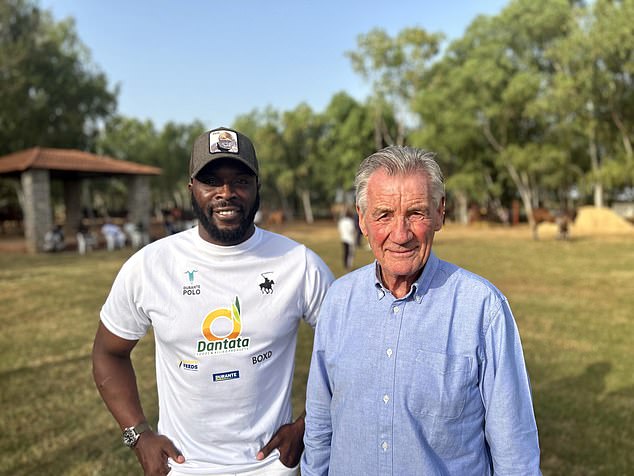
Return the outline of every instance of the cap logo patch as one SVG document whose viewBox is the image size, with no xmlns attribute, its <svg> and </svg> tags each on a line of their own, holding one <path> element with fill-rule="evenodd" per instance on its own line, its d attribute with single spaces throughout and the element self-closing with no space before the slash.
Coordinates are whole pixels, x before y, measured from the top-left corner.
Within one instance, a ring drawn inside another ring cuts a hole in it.
<svg viewBox="0 0 634 476">
<path fill-rule="evenodd" d="M 214 131 L 210 133 L 210 153 L 228 152 L 235 153 L 239 153 L 237 135 L 235 132 L 226 130 L 220 130 L 218 131 Z"/>
</svg>

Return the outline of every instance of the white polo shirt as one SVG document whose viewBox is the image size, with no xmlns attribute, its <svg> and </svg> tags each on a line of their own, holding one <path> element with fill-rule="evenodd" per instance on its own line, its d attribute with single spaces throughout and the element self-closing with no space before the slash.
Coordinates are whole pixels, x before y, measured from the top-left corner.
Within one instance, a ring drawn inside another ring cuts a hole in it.
<svg viewBox="0 0 634 476">
<path fill-rule="evenodd" d="M 256 461 L 256 455 L 280 426 L 290 422 L 292 417 L 291 392 L 297 331 L 301 318 L 314 327 L 319 308 L 333 275 L 323 261 L 311 250 L 285 237 L 257 228 L 250 240 L 235 246 L 217 246 L 202 240 L 197 227 L 154 242 L 134 254 L 122 267 L 101 312 L 101 321 L 114 334 L 128 340 L 141 339 L 152 325 L 156 344 L 156 367 L 159 402 L 159 432 L 169 437 L 184 455 L 186 462 L 178 466 L 178 471 L 187 474 L 210 474 L 253 470 L 279 457 L 276 450 L 264 461 Z"/>
</svg>

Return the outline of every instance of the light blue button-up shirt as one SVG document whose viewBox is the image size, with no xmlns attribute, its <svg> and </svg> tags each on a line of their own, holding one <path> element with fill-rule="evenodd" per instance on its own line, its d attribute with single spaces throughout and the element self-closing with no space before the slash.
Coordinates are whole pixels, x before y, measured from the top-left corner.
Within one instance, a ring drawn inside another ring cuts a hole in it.
<svg viewBox="0 0 634 476">
<path fill-rule="evenodd" d="M 397 300 L 377 279 L 377 263 L 369 265 L 338 279 L 329 290 L 318 319 L 307 391 L 305 445 L 301 470 L 303 476 L 324 475 L 350 476 L 389 475 L 399 476 L 432 475 L 480 476 L 494 475 L 539 475 L 539 445 L 530 389 L 519 334 L 506 298 L 488 281 L 454 265 L 440 260 L 432 252 L 422 274 L 405 297 Z"/>
</svg>

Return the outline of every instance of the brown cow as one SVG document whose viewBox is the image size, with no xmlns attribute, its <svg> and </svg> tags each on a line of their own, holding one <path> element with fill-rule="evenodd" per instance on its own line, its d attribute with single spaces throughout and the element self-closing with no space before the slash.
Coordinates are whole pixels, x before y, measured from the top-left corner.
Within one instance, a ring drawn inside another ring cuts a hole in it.
<svg viewBox="0 0 634 476">
<path fill-rule="evenodd" d="M 554 223 L 556 218 L 548 209 L 544 208 L 533 208 L 533 217 L 536 225 L 545 222 Z"/>
</svg>

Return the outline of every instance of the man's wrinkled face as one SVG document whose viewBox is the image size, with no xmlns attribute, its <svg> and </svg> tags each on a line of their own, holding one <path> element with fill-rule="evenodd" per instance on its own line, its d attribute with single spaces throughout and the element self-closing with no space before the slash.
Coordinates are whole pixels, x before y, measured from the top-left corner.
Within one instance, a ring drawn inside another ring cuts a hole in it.
<svg viewBox="0 0 634 476">
<path fill-rule="evenodd" d="M 193 209 L 199 221 L 199 232 L 202 238 L 211 243 L 223 246 L 235 245 L 247 240 L 255 231 L 253 220 L 259 206 L 259 193 L 257 179 L 251 170 L 237 161 L 230 159 L 218 159 L 203 168 L 189 184 Z"/>
<path fill-rule="evenodd" d="M 433 203 L 429 176 L 423 171 L 402 175 L 390 176 L 384 169 L 380 169 L 372 174 L 368 182 L 366 211 L 358 210 L 361 229 L 368 239 L 371 248 L 380 265 L 383 284 L 398 297 L 406 295 L 412 283 L 418 278 L 430 255 L 435 232 L 441 230 L 444 211 L 444 200 L 436 207 Z"/>
</svg>

